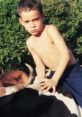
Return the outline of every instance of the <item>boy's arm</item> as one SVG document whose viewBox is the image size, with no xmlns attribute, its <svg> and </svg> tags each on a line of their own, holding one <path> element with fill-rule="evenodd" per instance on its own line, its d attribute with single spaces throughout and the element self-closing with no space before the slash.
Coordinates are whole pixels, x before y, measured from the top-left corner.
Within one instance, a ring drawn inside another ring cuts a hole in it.
<svg viewBox="0 0 82 117">
<path fill-rule="evenodd" d="M 55 45 L 58 49 L 61 55 L 61 59 L 57 68 L 54 75 L 53 74 L 52 80 L 57 84 L 65 69 L 70 59 L 70 56 L 68 47 L 67 47 L 65 42 L 63 38 L 57 29 L 57 28 L 51 25 L 48 31 L 49 34 L 51 38 L 55 44 Z"/>
<path fill-rule="evenodd" d="M 45 67 L 42 61 L 39 56 L 32 48 L 28 42 L 26 42 L 26 44 L 28 48 L 28 49 L 32 55 L 33 58 L 36 65 L 36 70 L 37 76 L 36 77 L 38 81 L 39 79 L 39 81 L 45 78 Z"/>
</svg>

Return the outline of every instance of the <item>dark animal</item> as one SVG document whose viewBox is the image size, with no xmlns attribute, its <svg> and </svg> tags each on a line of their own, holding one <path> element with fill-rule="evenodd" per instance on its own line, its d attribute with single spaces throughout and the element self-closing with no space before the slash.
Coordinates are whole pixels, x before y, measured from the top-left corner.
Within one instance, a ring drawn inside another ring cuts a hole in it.
<svg viewBox="0 0 82 117">
<path fill-rule="evenodd" d="M 51 96 L 39 95 L 37 91 L 29 88 L 25 88 L 21 90 L 14 94 L 13 94 L 3 97 L 0 98 L 0 117 L 18 117 L 16 116 L 25 117 L 79 117 L 75 114 L 71 114 L 71 113 L 64 103 L 56 98 L 57 97 Z"/>
<path fill-rule="evenodd" d="M 38 91 L 30 88 L 24 88 L 23 86 L 23 90 L 21 87 L 21 90 L 17 91 L 16 89 L 16 93 L 11 94 L 10 92 L 10 95 L 5 95 L 1 97 L 0 98 L 0 117 L 12 117 L 10 116 L 15 117 L 19 116 L 22 117 L 81 117 L 80 112 L 79 110 L 78 112 L 77 106 L 74 100 L 72 99 L 74 98 L 69 98 L 68 96 L 64 96 L 63 94 L 68 95 L 66 91 L 64 93 L 64 89 L 62 93 L 62 90 L 58 90 L 54 95 L 39 95 Z M 15 79 L 18 78 L 13 76 L 15 76 L 14 73 L 16 73 L 14 70 L 13 75 L 9 75 L 12 77 L 7 78 L 9 77 L 3 77 L 4 80 L 2 81 L 6 83 L 10 83 L 10 80 L 7 79 L 11 79 L 11 85 L 14 79 L 15 80 L 16 80 L 14 83 L 15 85 L 19 83 L 23 83 L 23 79 L 21 76 L 19 80 L 17 79 L 18 80 Z M 74 105 L 75 103 L 75 112 L 72 108 L 73 111 L 71 111 L 72 105 Z M 64 102 L 67 100 L 69 100 L 70 104 L 68 106 L 67 103 Z M 9 90 L 11 89 L 8 86 Z M 11 73 L 13 72 L 9 72 L 9 74 Z M 31 78 L 33 79 L 33 75 Z M 5 78 L 7 81 L 5 82 Z M 22 80 L 21 82 L 19 81 Z M 70 110 L 69 108 L 70 106 Z"/>
</svg>

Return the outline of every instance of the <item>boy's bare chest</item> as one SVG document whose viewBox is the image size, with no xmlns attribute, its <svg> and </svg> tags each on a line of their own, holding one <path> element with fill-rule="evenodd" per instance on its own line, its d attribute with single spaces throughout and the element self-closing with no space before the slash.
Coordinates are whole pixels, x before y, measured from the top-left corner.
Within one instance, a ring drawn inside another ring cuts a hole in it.
<svg viewBox="0 0 82 117">
<path fill-rule="evenodd" d="M 52 61 L 52 59 L 57 57 L 58 59 L 59 53 L 59 52 L 55 45 L 55 44 L 52 39 L 51 39 L 48 37 L 44 38 L 43 38 L 33 43 L 33 47 L 34 51 L 36 51 L 37 54 L 44 59 L 46 59 L 46 60 L 50 58 Z"/>
<path fill-rule="evenodd" d="M 55 45 L 55 41 L 54 43 L 53 40 L 51 38 L 47 37 L 45 38 L 40 38 L 39 40 L 31 41 L 33 42 L 31 46 L 32 46 L 33 50 L 39 55 L 42 60 L 47 66 L 51 68 L 55 68 L 55 65 L 56 64 L 58 64 L 60 54 L 58 50 Z M 52 63 L 56 63 L 54 64 Z"/>
<path fill-rule="evenodd" d="M 46 37 L 45 38 L 41 38 L 34 41 L 33 44 L 33 48 L 37 53 L 42 54 L 46 54 L 52 51 L 52 49 L 55 49 L 55 45 L 53 41 L 54 40 L 49 39 L 51 38 Z"/>
</svg>

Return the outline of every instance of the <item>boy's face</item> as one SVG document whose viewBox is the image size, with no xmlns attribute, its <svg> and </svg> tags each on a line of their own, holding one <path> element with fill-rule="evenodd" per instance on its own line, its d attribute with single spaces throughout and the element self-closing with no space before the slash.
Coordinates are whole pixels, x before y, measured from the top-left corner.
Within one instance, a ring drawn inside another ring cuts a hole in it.
<svg viewBox="0 0 82 117">
<path fill-rule="evenodd" d="M 31 10 L 29 11 L 22 11 L 20 15 L 21 17 L 20 19 L 19 17 L 19 22 L 23 25 L 26 30 L 26 32 L 27 30 L 29 34 L 30 33 L 32 35 L 36 36 L 40 34 L 43 28 L 44 24 L 43 21 L 44 23 L 44 18 L 40 13 L 38 10 Z"/>
</svg>

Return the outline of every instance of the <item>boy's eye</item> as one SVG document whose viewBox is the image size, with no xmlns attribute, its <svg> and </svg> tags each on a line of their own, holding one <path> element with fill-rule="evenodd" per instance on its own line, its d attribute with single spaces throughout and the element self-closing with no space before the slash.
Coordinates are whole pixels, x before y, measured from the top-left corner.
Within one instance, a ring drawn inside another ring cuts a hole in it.
<svg viewBox="0 0 82 117">
<path fill-rule="evenodd" d="M 30 21 L 25 21 L 25 23 L 28 23 Z"/>
<path fill-rule="evenodd" d="M 39 20 L 37 19 L 39 18 L 35 19 L 35 21 Z"/>
<path fill-rule="evenodd" d="M 34 18 L 34 21 L 38 21 L 39 19 L 40 18 L 36 18 L 35 20 Z"/>
</svg>

